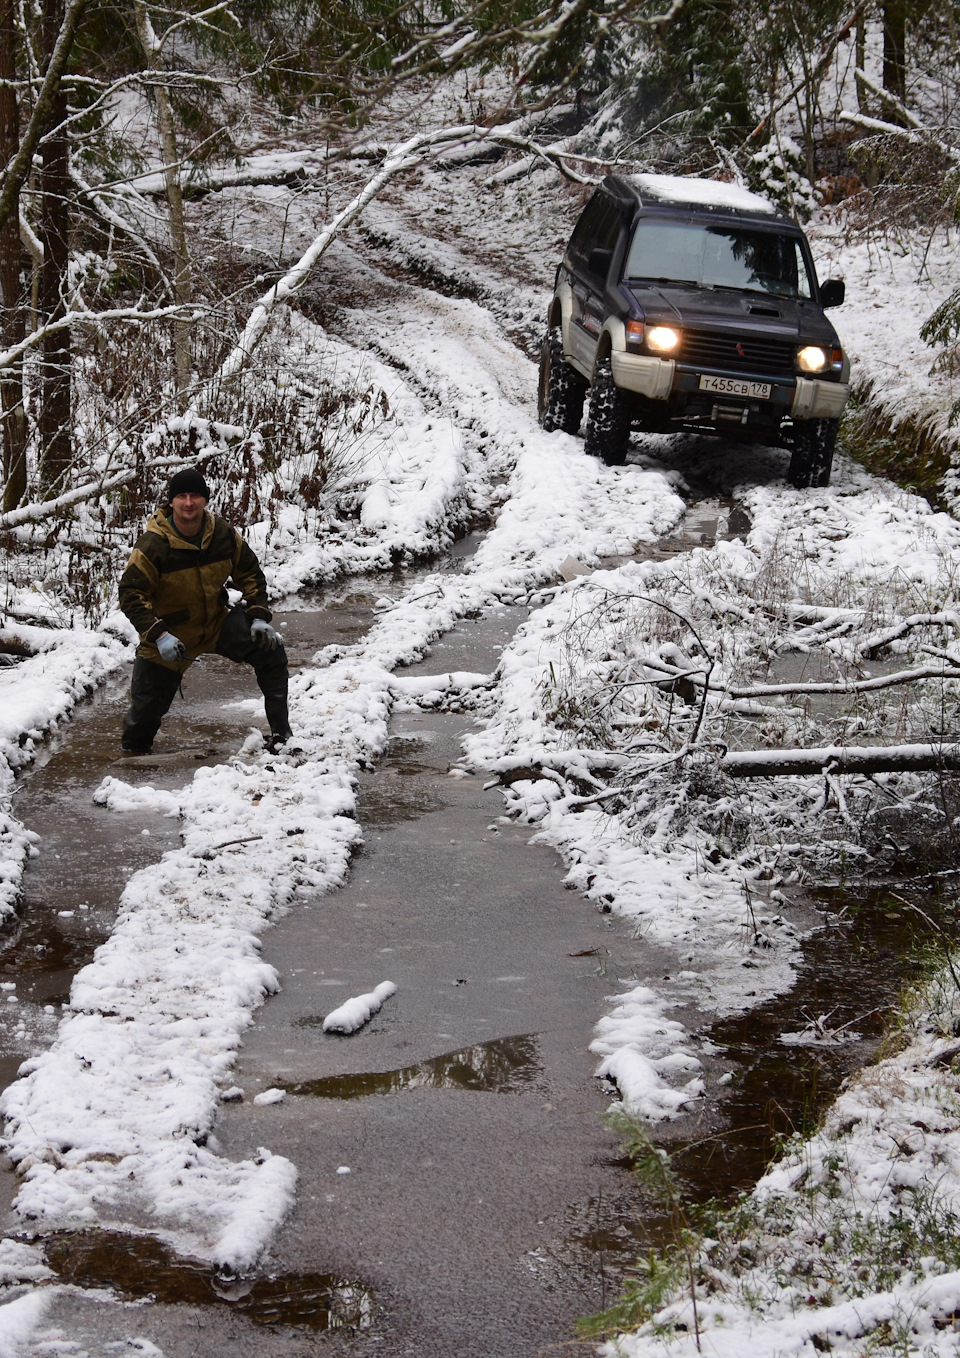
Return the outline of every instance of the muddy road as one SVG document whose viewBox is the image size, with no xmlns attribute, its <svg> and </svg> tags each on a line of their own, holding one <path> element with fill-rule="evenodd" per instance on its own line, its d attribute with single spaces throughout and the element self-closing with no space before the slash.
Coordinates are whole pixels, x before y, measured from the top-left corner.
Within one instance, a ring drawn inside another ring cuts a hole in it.
<svg viewBox="0 0 960 1358">
<path fill-rule="evenodd" d="M 230 1162 L 256 1162 L 262 1146 L 293 1163 L 298 1176 L 295 1201 L 255 1272 L 231 1277 L 177 1250 L 177 1230 L 102 1207 L 103 1228 L 82 1220 L 42 1232 L 9 1207 L 18 1186 L 11 1165 L 3 1165 L 6 1234 L 41 1245 L 56 1288 L 37 1342 L 89 1358 L 134 1351 L 174 1358 L 286 1358 L 375 1353 L 387 1358 L 521 1358 L 593 1350 L 576 1336 L 576 1321 L 613 1303 L 639 1254 L 669 1238 L 671 1224 L 638 1183 L 603 1115 L 614 1091 L 596 1079 L 595 1024 L 627 989 L 671 981 L 683 964 L 625 920 L 564 887 L 564 865 L 527 827 L 505 818 L 502 794 L 464 761 L 462 741 L 476 719 L 468 703 L 433 711 L 395 704 L 385 753 L 360 773 L 356 814 L 363 836 L 344 884 L 334 891 L 301 889 L 262 939 L 262 959 L 278 971 L 281 989 L 259 1008 L 245 1034 L 207 1147 Z M 111 934 L 125 883 L 181 843 L 182 822 L 161 810 L 108 810 L 92 800 L 105 777 L 177 793 L 199 770 L 228 764 L 262 716 L 252 676 L 212 656 L 190 671 L 153 757 L 120 762 L 118 749 L 127 675 L 119 674 L 53 738 L 19 784 L 14 813 L 38 837 L 16 926 L 0 940 L 0 1080 L 12 1082 L 20 1062 L 53 1044 L 73 978 Z M 657 1129 L 692 1200 L 727 1197 L 752 1184 L 784 1132 L 805 1127 L 847 1074 L 875 1052 L 886 1013 L 912 964 L 904 959 L 917 925 L 882 892 L 852 900 L 840 890 L 815 898 L 797 891 L 777 906 L 806 940 L 795 989 L 732 1020 L 679 1003 L 669 1014 L 690 1031 L 708 1095 L 687 1115 Z M 303 309 L 407 383 L 428 413 L 416 436 L 455 430 L 462 484 L 443 512 L 459 531 L 508 519 L 507 487 L 518 443 L 543 438 L 529 417 L 534 385 L 529 321 L 533 282 L 493 287 L 489 268 L 472 294 L 458 277 L 432 265 L 428 283 L 397 247 L 411 226 L 371 214 L 365 251 L 338 245 Z M 632 552 L 678 485 L 687 500 L 687 516 L 645 552 L 663 559 L 748 532 L 738 486 L 781 487 L 787 453 L 695 440 L 635 440 L 629 468 L 585 474 L 578 449 L 534 448 L 567 514 L 550 545 L 591 515 Z M 413 570 L 382 573 L 286 600 L 278 613 L 293 668 L 309 671 L 322 647 L 358 647 L 374 628 L 383 597 L 402 601 L 420 578 Z M 446 631 L 402 678 L 464 671 L 490 675 L 527 614 L 526 607 L 483 604 Z M 550 497 L 537 490 L 487 570 L 527 599 Z M 322 1018 L 340 1003 L 389 979 L 398 989 L 371 1022 L 350 1038 L 323 1033 Z M 777 1038 L 823 1015 L 856 1035 L 818 1049 L 782 1047 Z M 479 531 L 429 567 L 437 592 L 486 541 Z M 397 464 L 395 510 L 407 490 Z"/>
<path fill-rule="evenodd" d="M 461 756 L 471 712 L 395 712 L 385 756 L 361 778 L 358 810 L 364 841 L 343 888 L 300 900 L 264 937 L 264 956 L 280 972 L 282 989 L 258 1011 L 233 1072 L 236 1096 L 224 1104 L 210 1145 L 232 1160 L 250 1156 L 264 1143 L 297 1165 L 297 1203 L 254 1277 L 228 1280 L 143 1234 L 82 1228 L 45 1237 L 46 1258 L 66 1287 L 51 1306 L 47 1322 L 93 1356 L 133 1338 L 152 1342 L 169 1358 L 358 1353 L 508 1358 L 576 1350 L 575 1321 L 613 1302 L 637 1253 L 662 1240 L 668 1224 L 642 1192 L 603 1118 L 611 1093 L 593 1077 L 592 1030 L 610 995 L 672 970 L 677 961 L 564 887 L 556 855 L 502 815 L 502 798 Z M 901 934 L 881 896 L 855 927 L 819 928 L 796 992 L 737 1022 L 711 1028 L 702 1013 L 676 1015 L 709 1040 L 701 1056 L 712 1095 L 704 1110 L 670 1125 L 668 1139 L 694 1198 L 728 1194 L 753 1182 L 780 1132 L 804 1124 L 852 1068 L 868 1059 L 903 971 Z M 26 879 L 21 919 L 0 954 L 9 1000 L 0 1011 L 0 1071 L 10 1081 L 20 1061 L 51 1039 L 73 975 L 108 935 L 124 881 L 178 840 L 178 820 L 155 813 L 105 812 L 91 798 L 105 774 L 117 774 L 117 734 L 126 696 L 120 679 L 95 698 L 21 781 L 16 813 L 41 838 Z M 198 767 L 230 756 L 257 717 L 248 675 L 212 658 L 195 668 L 166 724 L 156 757 L 124 762 L 118 773 L 131 782 L 175 789 Z M 404 593 L 414 577 L 399 573 L 330 590 L 279 614 L 294 668 L 323 645 L 351 643 L 370 626 L 375 598 Z M 845 988 L 850 1017 L 875 1014 L 865 1041 L 817 1054 L 777 1053 L 775 1034 L 835 1000 L 853 946 L 863 948 L 857 989 Z M 453 628 L 408 675 L 491 670 L 526 610 L 503 608 Z M 655 551 L 666 557 L 740 528 L 736 505 L 705 495 Z M 399 989 L 367 1027 L 347 1039 L 323 1033 L 322 1017 L 340 1002 L 389 978 Z M 796 900 L 791 915 L 802 928 L 839 916 L 836 900 Z M 23 1219 L 8 1213 L 5 1229 L 29 1240 Z M 283 1091 L 277 1102 L 255 1103 L 266 1090 Z"/>
</svg>

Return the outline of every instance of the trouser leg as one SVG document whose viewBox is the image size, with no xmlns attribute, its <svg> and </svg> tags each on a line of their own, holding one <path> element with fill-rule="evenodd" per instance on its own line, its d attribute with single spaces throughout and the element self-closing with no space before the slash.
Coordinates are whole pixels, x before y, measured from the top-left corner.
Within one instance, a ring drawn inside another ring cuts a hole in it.
<svg viewBox="0 0 960 1358">
<path fill-rule="evenodd" d="M 122 734 L 122 749 L 132 751 L 145 752 L 149 750 L 160 727 L 162 719 L 168 710 L 180 685 L 181 674 L 138 656 L 134 662 L 131 684 L 131 704 L 124 720 Z"/>
<path fill-rule="evenodd" d="M 218 639 L 216 652 L 238 663 L 247 663 L 253 667 L 257 681 L 264 698 L 265 713 L 273 736 L 284 740 L 290 736 L 288 708 L 288 662 L 282 643 L 272 651 L 258 647 L 252 639 L 249 622 L 243 607 L 229 609 Z"/>
</svg>

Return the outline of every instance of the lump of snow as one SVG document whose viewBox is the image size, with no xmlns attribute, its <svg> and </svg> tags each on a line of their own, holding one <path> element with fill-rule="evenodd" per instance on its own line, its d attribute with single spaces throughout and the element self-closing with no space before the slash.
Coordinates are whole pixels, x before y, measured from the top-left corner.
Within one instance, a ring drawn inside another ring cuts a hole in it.
<svg viewBox="0 0 960 1358">
<path fill-rule="evenodd" d="M 349 999 L 325 1017 L 322 1031 L 343 1034 L 351 1034 L 366 1024 L 374 1014 L 379 1011 L 384 1001 L 396 992 L 396 987 L 390 980 L 381 983 L 370 993 Z"/>
<path fill-rule="evenodd" d="M 624 1046 L 606 1058 L 596 1072 L 599 1077 L 606 1077 L 616 1084 L 623 1104 L 632 1113 L 652 1121 L 678 1117 L 685 1106 L 704 1094 L 703 1080 L 691 1079 L 681 1091 L 670 1087 L 662 1078 L 655 1063 L 639 1052 Z"/>
<path fill-rule="evenodd" d="M 274 1087 L 261 1092 L 254 1096 L 253 1103 L 260 1106 L 279 1103 L 285 1099 L 286 1095 L 286 1091 L 282 1089 Z"/>
</svg>

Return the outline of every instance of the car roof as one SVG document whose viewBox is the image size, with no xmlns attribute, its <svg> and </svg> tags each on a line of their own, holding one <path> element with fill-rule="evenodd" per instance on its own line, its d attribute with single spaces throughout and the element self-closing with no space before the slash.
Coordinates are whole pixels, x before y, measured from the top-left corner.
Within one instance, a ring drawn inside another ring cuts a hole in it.
<svg viewBox="0 0 960 1358">
<path fill-rule="evenodd" d="M 755 219 L 769 225 L 774 223 L 799 229 L 787 214 L 763 197 L 735 184 L 693 176 L 679 176 L 645 173 L 630 175 L 608 175 L 603 182 L 603 187 L 615 197 L 636 207 L 666 207 L 730 217 Z"/>
</svg>

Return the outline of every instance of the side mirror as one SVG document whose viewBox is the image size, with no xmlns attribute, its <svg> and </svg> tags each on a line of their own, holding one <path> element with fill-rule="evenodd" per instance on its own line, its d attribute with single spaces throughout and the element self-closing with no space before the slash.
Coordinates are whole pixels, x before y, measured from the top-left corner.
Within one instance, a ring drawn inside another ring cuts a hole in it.
<svg viewBox="0 0 960 1358">
<path fill-rule="evenodd" d="M 613 254 L 612 249 L 602 248 L 593 248 L 588 255 L 587 266 L 590 273 L 605 278 L 609 270 Z"/>
<path fill-rule="evenodd" d="M 842 305 L 845 299 L 845 284 L 844 280 L 830 279 L 821 284 L 819 290 L 821 307 L 825 309 Z"/>
</svg>

